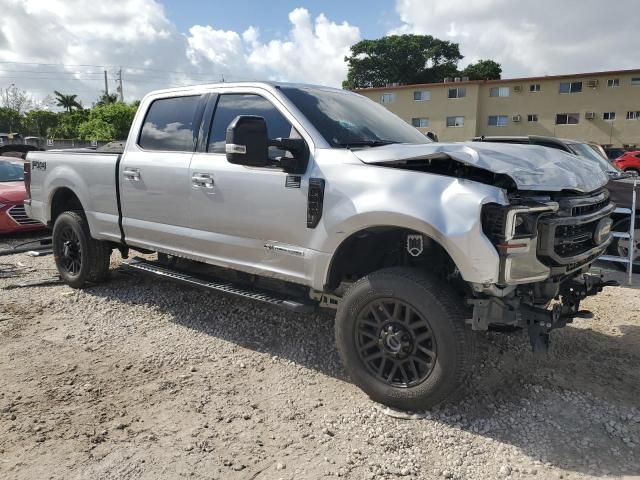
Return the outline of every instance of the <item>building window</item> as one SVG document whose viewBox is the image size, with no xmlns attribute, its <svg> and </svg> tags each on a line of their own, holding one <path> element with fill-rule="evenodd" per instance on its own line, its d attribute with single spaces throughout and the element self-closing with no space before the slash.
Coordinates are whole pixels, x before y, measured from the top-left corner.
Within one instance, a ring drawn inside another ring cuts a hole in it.
<svg viewBox="0 0 640 480">
<path fill-rule="evenodd" d="M 538 122 L 538 114 L 528 114 L 527 117 L 527 121 L 530 122 Z"/>
<path fill-rule="evenodd" d="M 490 90 L 490 97 L 508 97 L 509 95 L 509 87 L 491 87 Z"/>
<path fill-rule="evenodd" d="M 384 104 L 389 104 L 394 102 L 396 94 L 394 93 L 385 93 L 381 95 L 381 103 Z"/>
<path fill-rule="evenodd" d="M 539 84 L 530 84 L 530 92 L 540 92 L 541 90 L 541 85 Z"/>
<path fill-rule="evenodd" d="M 603 120 L 613 121 L 616 117 L 616 113 L 614 112 L 604 112 L 603 115 Z"/>
<path fill-rule="evenodd" d="M 462 87 L 460 88 L 453 88 L 449 89 L 448 94 L 448 98 L 452 99 L 457 98 L 461 98 L 466 97 L 466 88 Z"/>
<path fill-rule="evenodd" d="M 488 125 L 491 126 L 503 127 L 508 125 L 508 116 L 506 115 L 493 115 L 488 117 Z"/>
<path fill-rule="evenodd" d="M 450 116 L 452 117 L 447 117 L 446 121 L 447 123 L 447 127 L 463 127 L 464 125 L 464 117 L 462 116 Z"/>
<path fill-rule="evenodd" d="M 619 87 L 620 85 L 620 83 L 619 78 L 616 78 L 612 79 L 608 79 L 607 82 L 607 87 Z"/>
<path fill-rule="evenodd" d="M 431 92 L 429 91 L 414 91 L 413 94 L 414 101 L 426 101 L 431 100 Z"/>
<path fill-rule="evenodd" d="M 556 115 L 556 125 L 573 125 L 579 123 L 579 113 L 562 113 Z"/>
<path fill-rule="evenodd" d="M 640 77 L 632 77 L 630 82 L 632 86 L 633 85 L 640 85 Z"/>
<path fill-rule="evenodd" d="M 640 119 L 640 111 L 628 111 L 626 115 L 626 119 L 629 120 L 636 120 Z"/>
<path fill-rule="evenodd" d="M 563 94 L 572 93 L 578 93 L 582 92 L 582 86 L 583 82 L 579 81 L 580 82 L 561 82 L 560 85 L 559 89 L 559 93 Z"/>
<path fill-rule="evenodd" d="M 413 118 L 411 119 L 411 123 L 414 127 L 419 128 L 424 128 L 429 126 L 430 124 L 430 119 L 425 117 L 420 117 L 418 118 Z"/>
</svg>

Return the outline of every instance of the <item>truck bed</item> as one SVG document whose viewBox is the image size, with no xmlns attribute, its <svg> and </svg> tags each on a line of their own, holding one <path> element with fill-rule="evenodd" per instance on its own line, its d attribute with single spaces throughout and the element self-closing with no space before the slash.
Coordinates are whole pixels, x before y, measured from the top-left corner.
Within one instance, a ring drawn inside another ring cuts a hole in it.
<svg viewBox="0 0 640 480">
<path fill-rule="evenodd" d="M 30 215 L 48 225 L 51 219 L 51 203 L 54 195 L 61 194 L 68 188 L 75 192 L 85 212 L 93 236 L 98 239 L 119 241 L 120 237 L 117 195 L 117 168 L 120 158 L 119 154 L 61 150 L 59 151 L 36 151 L 27 153 L 27 160 L 31 162 L 31 186 Z"/>
</svg>

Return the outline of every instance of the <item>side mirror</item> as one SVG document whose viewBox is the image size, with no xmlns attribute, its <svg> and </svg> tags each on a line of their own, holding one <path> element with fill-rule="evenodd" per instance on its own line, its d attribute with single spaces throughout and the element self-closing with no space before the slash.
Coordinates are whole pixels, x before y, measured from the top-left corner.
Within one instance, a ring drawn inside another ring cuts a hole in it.
<svg viewBox="0 0 640 480">
<path fill-rule="evenodd" d="M 230 163 L 258 167 L 263 167 L 268 165 L 268 150 L 269 142 L 267 132 L 267 126 L 263 117 L 247 115 L 239 115 L 229 125 L 226 132 L 226 143 L 225 147 L 226 157 Z"/>
</svg>

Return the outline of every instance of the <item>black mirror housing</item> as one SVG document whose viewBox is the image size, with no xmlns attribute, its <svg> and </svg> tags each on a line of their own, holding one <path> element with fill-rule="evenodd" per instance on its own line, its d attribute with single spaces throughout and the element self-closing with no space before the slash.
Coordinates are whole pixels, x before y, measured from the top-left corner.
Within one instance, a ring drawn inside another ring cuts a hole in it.
<svg viewBox="0 0 640 480">
<path fill-rule="evenodd" d="M 269 143 L 266 122 L 263 117 L 248 115 L 239 115 L 229 125 L 226 132 L 226 140 L 225 151 L 228 162 L 235 164 L 258 167 L 263 167 L 268 165 L 268 149 Z"/>
</svg>

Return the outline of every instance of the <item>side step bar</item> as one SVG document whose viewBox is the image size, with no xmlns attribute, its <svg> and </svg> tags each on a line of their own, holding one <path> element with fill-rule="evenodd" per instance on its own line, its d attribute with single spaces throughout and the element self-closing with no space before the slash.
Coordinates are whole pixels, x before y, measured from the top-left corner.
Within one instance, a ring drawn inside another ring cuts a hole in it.
<svg viewBox="0 0 640 480">
<path fill-rule="evenodd" d="M 253 290 L 246 287 L 215 279 L 197 277 L 178 270 L 174 270 L 137 257 L 130 260 L 124 261 L 122 265 L 124 269 L 143 274 L 156 277 L 190 286 L 208 290 L 237 296 L 266 303 L 300 313 L 310 313 L 315 311 L 316 304 L 311 303 L 305 303 L 277 296 L 274 294 L 265 292 L 261 290 Z"/>
</svg>

